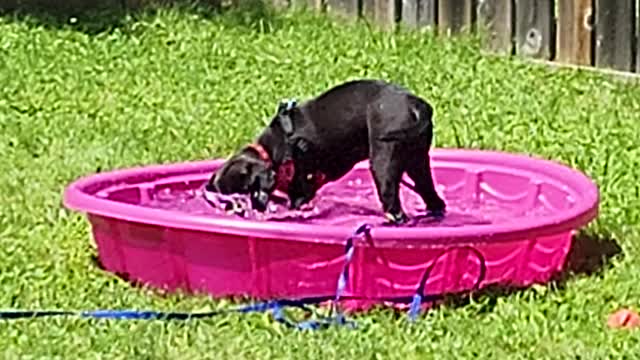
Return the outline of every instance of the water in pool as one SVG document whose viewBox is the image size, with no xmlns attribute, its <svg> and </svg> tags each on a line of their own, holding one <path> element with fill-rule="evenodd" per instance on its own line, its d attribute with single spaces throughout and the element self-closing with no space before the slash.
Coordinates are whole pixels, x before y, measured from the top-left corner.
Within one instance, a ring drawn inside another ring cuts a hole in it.
<svg viewBox="0 0 640 360">
<path fill-rule="evenodd" d="M 321 225 L 342 225 L 353 226 L 364 222 L 379 224 L 384 222 L 376 193 L 371 182 L 357 179 L 346 179 L 325 185 L 311 203 L 299 210 L 294 211 L 287 208 L 285 198 L 275 196 L 266 213 L 248 212 L 242 216 L 247 219 L 262 221 L 285 221 Z M 438 219 L 426 216 L 422 200 L 409 188 L 401 186 L 401 197 L 405 211 L 412 219 L 408 226 L 432 227 L 437 226 L 455 227 L 469 225 L 485 225 L 516 221 L 525 217 L 550 215 L 550 210 L 538 202 L 535 206 L 524 207 L 512 202 L 493 201 L 489 198 L 477 197 L 474 201 L 460 192 L 445 195 L 448 210 L 444 218 Z M 241 216 L 227 213 L 223 209 L 213 206 L 205 197 L 201 185 L 195 188 L 167 186 L 160 190 L 154 191 L 147 201 L 143 201 L 142 206 L 185 212 L 190 214 L 233 217 L 240 218 Z M 245 197 L 238 197 L 242 201 L 247 201 Z"/>
</svg>

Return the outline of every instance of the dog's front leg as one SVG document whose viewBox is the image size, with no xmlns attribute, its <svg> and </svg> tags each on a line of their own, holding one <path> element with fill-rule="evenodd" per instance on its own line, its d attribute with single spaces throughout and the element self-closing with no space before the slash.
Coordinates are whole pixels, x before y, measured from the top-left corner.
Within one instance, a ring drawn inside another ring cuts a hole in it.
<svg viewBox="0 0 640 360">
<path fill-rule="evenodd" d="M 290 200 L 290 209 L 298 209 L 304 205 L 310 202 L 315 196 L 316 192 L 314 188 L 312 183 L 305 178 L 297 174 L 296 174 L 288 189 L 288 196 Z"/>
<path fill-rule="evenodd" d="M 400 145 L 392 142 L 376 142 L 371 152 L 371 170 L 378 194 L 384 213 L 386 219 L 395 224 L 402 224 L 408 221 L 408 218 L 402 209 L 399 194 L 401 178 L 405 168 L 405 158 Z"/>
<path fill-rule="evenodd" d="M 419 148 L 411 153 L 415 155 L 409 156 L 407 169 L 407 173 L 414 182 L 414 189 L 421 197 L 425 203 L 427 209 L 435 215 L 443 215 L 446 208 L 446 204 L 438 194 L 435 188 L 434 181 L 432 177 L 430 160 L 428 151 L 426 153 Z"/>
</svg>

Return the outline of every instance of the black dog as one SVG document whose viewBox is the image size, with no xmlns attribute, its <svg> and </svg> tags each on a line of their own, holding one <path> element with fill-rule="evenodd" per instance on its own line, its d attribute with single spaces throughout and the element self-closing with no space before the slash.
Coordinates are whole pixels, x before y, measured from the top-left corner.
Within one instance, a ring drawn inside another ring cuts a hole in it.
<svg viewBox="0 0 640 360">
<path fill-rule="evenodd" d="M 429 211 L 441 213 L 445 211 L 445 203 L 436 192 L 431 173 L 429 154 L 433 136 L 432 107 L 424 100 L 396 85 L 377 80 L 358 80 L 344 83 L 298 106 L 295 102 L 281 103 L 269 126 L 261 133 L 255 144 L 246 147 L 230 158 L 211 178 L 207 185 L 208 190 L 226 194 L 235 193 L 251 194 L 253 207 L 264 212 L 271 193 L 277 188 L 288 194 L 291 208 L 297 208 L 310 201 L 325 182 L 337 180 L 351 170 L 356 163 L 368 158 L 378 194 L 386 218 L 395 223 L 404 223 L 407 218 L 402 208 L 399 196 L 399 187 L 404 171 L 415 182 L 414 190 L 422 197 Z"/>
</svg>

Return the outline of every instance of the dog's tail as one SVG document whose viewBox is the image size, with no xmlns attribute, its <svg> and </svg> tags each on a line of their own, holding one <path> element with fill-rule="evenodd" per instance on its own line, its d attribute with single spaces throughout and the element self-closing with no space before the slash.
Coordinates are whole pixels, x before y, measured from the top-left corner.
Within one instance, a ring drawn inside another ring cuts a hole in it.
<svg viewBox="0 0 640 360">
<path fill-rule="evenodd" d="M 409 113 L 413 120 L 413 125 L 406 128 L 389 131 L 380 137 L 379 139 L 383 141 L 392 141 L 415 138 L 421 138 L 425 136 L 434 129 L 432 120 L 433 114 L 433 108 L 427 103 L 417 98 L 417 101 L 413 101 L 408 109 Z"/>
</svg>

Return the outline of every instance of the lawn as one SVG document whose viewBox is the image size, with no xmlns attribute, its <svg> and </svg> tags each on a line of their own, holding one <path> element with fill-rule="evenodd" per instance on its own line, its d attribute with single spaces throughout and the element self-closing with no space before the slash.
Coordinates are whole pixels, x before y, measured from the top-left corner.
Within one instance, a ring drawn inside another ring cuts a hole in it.
<svg viewBox="0 0 640 360">
<path fill-rule="evenodd" d="M 639 189 L 640 169 L 640 88 L 586 72 L 556 71 L 514 60 L 481 55 L 478 39 L 466 37 L 453 40 L 438 39 L 427 33 L 401 31 L 394 35 L 370 30 L 365 24 L 344 25 L 314 15 L 257 11 L 217 14 L 193 8 L 172 8 L 124 16 L 67 18 L 63 21 L 35 15 L 0 17 L 0 271 L 0 307 L 18 309 L 57 308 L 69 309 L 130 308 L 196 311 L 221 306 L 220 302 L 203 297 L 159 293 L 131 285 L 99 269 L 93 260 L 96 253 L 85 218 L 61 207 L 62 189 L 75 178 L 96 171 L 147 164 L 223 157 L 255 136 L 283 97 L 307 98 L 345 80 L 361 77 L 385 78 L 403 84 L 429 100 L 436 108 L 435 146 L 489 149 L 531 154 L 557 160 L 582 170 L 599 184 L 602 197 L 600 218 L 586 229 L 582 238 L 605 244 L 617 243 L 623 251 L 598 271 L 571 275 L 566 281 L 510 294 L 478 297 L 465 305 L 448 305 L 427 313 L 414 325 L 386 310 L 360 316 L 358 330 L 337 328 L 311 333 L 288 331 L 261 315 L 235 315 L 185 322 L 98 321 L 73 319 L 39 319 L 0 323 L 0 348 L 4 358 L 168 358 L 257 359 L 274 358 L 430 358 L 589 359 L 634 358 L 640 353 L 639 333 L 608 330 L 605 317 L 620 306 L 640 306 Z"/>
</svg>

